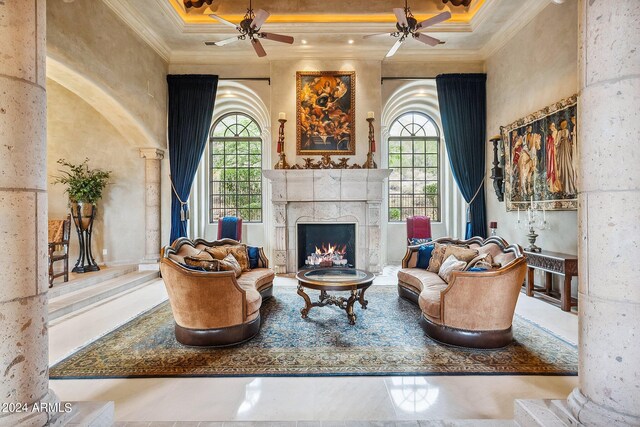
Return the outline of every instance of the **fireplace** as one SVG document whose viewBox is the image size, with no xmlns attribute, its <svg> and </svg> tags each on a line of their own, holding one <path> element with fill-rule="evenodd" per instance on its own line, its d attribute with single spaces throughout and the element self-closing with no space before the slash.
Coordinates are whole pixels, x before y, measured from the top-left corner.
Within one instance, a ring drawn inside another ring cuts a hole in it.
<svg viewBox="0 0 640 427">
<path fill-rule="evenodd" d="M 311 265 L 319 266 L 326 266 L 331 265 L 356 267 L 356 223 L 297 223 L 297 263 L 298 269 Z"/>
</svg>

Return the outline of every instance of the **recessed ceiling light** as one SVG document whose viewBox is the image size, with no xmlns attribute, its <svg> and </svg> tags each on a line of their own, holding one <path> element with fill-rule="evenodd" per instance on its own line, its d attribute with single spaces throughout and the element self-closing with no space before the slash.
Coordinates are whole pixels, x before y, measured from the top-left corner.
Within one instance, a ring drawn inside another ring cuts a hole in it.
<svg viewBox="0 0 640 427">
<path fill-rule="evenodd" d="M 306 45 L 307 44 L 307 40 L 302 39 L 301 42 L 301 44 Z"/>
<path fill-rule="evenodd" d="M 349 39 L 348 42 L 349 44 L 353 44 L 354 42 L 354 40 L 353 39 Z"/>
</svg>

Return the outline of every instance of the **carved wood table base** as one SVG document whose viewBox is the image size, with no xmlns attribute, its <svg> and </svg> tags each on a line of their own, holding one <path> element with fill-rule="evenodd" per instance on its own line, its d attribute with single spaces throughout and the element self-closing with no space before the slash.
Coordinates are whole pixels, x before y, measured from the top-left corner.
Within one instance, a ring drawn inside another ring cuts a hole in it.
<svg viewBox="0 0 640 427">
<path fill-rule="evenodd" d="M 312 302 L 309 296 L 305 291 L 303 285 L 298 285 L 297 293 L 305 300 L 305 307 L 300 310 L 302 318 L 307 318 L 310 310 L 314 307 L 323 307 L 329 305 L 333 305 L 345 310 L 350 324 L 354 325 L 357 318 L 353 308 L 356 301 L 359 302 L 363 309 L 367 308 L 368 302 L 364 297 L 364 292 L 371 286 L 370 284 L 365 287 L 350 290 L 350 295 L 348 298 L 344 297 L 338 297 L 328 294 L 326 290 L 321 290 L 319 298 L 317 302 Z"/>
<path fill-rule="evenodd" d="M 307 317 L 312 307 L 323 307 L 329 305 L 333 305 L 345 311 L 350 324 L 354 325 L 357 317 L 354 311 L 354 305 L 357 300 L 363 309 L 367 308 L 368 302 L 365 298 L 365 292 L 372 284 L 374 276 L 371 272 L 349 268 L 341 268 L 331 267 L 308 270 L 301 270 L 296 276 L 298 280 L 297 293 L 304 299 L 305 305 L 300 311 L 303 319 Z M 309 295 L 305 292 L 305 288 L 319 290 L 320 294 L 317 302 L 312 302 Z M 331 295 L 327 291 L 349 292 L 349 297 L 342 297 Z"/>
</svg>

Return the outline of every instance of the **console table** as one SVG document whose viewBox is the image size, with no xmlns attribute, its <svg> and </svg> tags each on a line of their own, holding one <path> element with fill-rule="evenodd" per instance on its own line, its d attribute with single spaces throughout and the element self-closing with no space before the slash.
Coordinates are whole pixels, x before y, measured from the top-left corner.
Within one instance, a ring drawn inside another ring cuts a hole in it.
<svg viewBox="0 0 640 427">
<path fill-rule="evenodd" d="M 559 304 L 563 311 L 570 311 L 572 306 L 577 306 L 578 302 L 576 298 L 571 298 L 571 284 L 572 278 L 578 276 L 578 256 L 550 251 L 532 252 L 525 250 L 524 252 L 527 260 L 528 270 L 526 285 L 526 294 L 531 297 L 535 295 L 555 304 Z M 536 268 L 545 272 L 545 280 L 544 287 L 536 287 L 534 281 L 534 271 Z M 553 291 L 552 286 L 552 274 L 564 276 L 563 282 L 560 288 L 560 292 Z"/>
</svg>

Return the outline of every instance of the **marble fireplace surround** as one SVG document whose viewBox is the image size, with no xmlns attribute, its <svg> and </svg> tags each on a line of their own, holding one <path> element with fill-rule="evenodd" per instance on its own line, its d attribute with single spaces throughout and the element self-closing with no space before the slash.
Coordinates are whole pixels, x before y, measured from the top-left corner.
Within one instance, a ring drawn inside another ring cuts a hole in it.
<svg viewBox="0 0 640 427">
<path fill-rule="evenodd" d="M 274 234 L 273 239 L 273 267 L 276 273 L 295 273 L 297 269 L 296 247 L 297 243 L 296 229 L 298 223 L 322 223 L 351 222 L 356 224 L 357 233 L 356 264 L 358 268 L 376 273 L 381 271 L 381 235 L 381 206 L 385 180 L 392 171 L 388 169 L 327 169 L 325 170 L 264 170 L 263 175 L 272 183 L 270 198 L 272 205 Z"/>
</svg>

